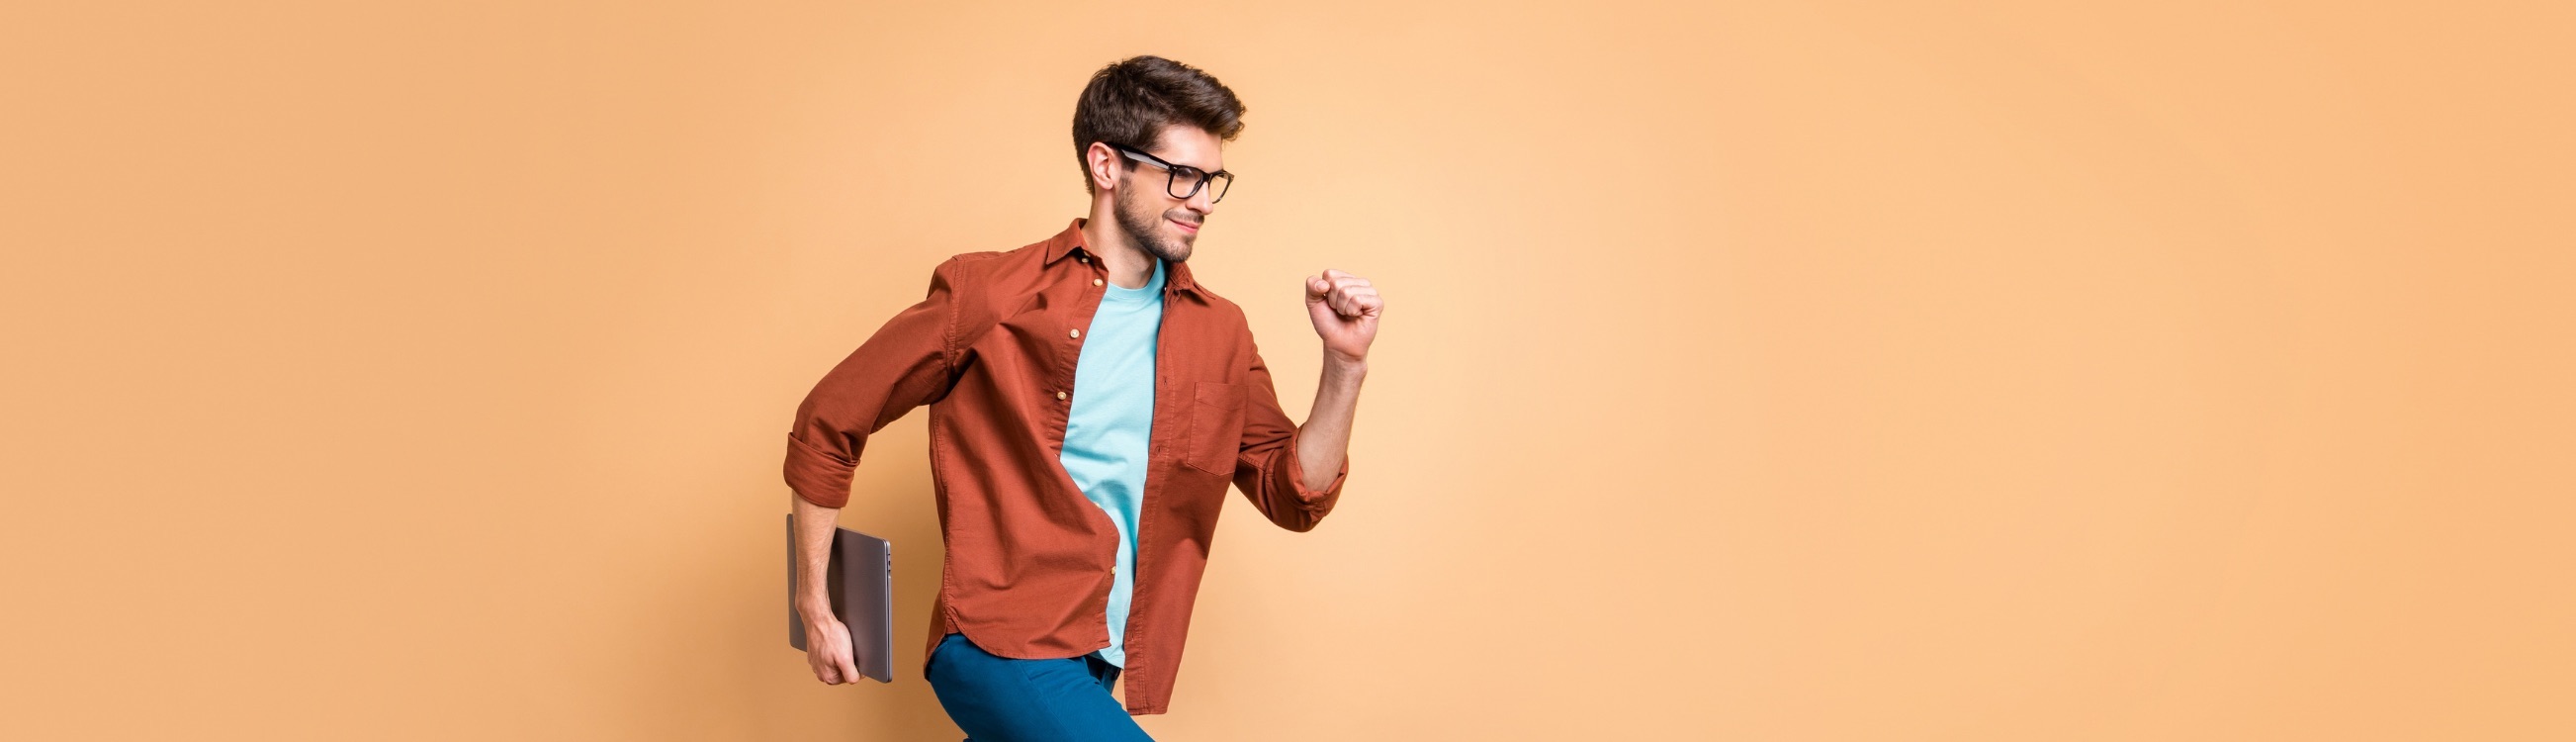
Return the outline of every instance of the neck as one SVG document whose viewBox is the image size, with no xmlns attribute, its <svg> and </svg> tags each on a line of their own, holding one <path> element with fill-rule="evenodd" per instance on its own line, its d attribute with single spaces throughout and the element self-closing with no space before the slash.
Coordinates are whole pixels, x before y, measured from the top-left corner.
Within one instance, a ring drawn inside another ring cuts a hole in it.
<svg viewBox="0 0 2576 742">
<path fill-rule="evenodd" d="M 1108 280 L 1122 288 L 1135 289 L 1144 287 L 1152 277 L 1156 259 L 1133 241 L 1117 226 L 1113 203 L 1107 198 L 1095 199 L 1091 213 L 1081 230 L 1086 244 L 1099 258 L 1108 274 Z"/>
</svg>

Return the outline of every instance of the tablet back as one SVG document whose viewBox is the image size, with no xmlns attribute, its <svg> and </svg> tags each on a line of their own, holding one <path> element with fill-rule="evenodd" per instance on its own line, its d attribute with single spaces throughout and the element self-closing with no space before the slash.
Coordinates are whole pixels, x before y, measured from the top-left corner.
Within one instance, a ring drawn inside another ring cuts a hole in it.
<svg viewBox="0 0 2576 742">
<path fill-rule="evenodd" d="M 891 542 L 844 528 L 836 529 L 826 580 L 835 616 L 848 627 L 855 665 L 863 676 L 891 683 L 893 616 Z M 796 560 L 794 514 L 787 517 L 789 606 L 788 613 L 790 646 L 800 651 L 807 650 L 806 631 L 802 617 L 794 609 L 794 594 L 799 566 Z"/>
</svg>

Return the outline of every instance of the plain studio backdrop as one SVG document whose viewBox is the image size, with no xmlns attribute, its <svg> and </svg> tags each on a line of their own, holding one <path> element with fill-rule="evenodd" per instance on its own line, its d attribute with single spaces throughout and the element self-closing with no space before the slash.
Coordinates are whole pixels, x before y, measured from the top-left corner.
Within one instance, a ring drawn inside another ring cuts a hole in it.
<svg viewBox="0 0 2576 742">
<path fill-rule="evenodd" d="M 2576 14 L 2567 3 L 1296 3 L 1254 8 L 1070 4 L 21 2 L 0 11 L 0 488 L 4 486 L 0 736 L 15 739 L 956 739 L 918 670 L 940 553 L 919 410 L 872 442 L 843 522 L 896 543 L 898 682 L 827 688 L 784 643 L 781 460 L 793 407 L 823 373 L 922 291 L 942 257 L 1037 242 L 1084 210 L 1068 129 L 1076 92 L 1100 64 L 1147 52 L 1205 67 L 1245 97 L 1248 127 L 1225 157 L 1242 178 L 1197 244 L 1197 275 L 1245 307 L 1291 415 L 1304 418 L 1321 358 L 1299 300 L 1302 277 L 1334 267 L 1374 279 L 1387 298 L 1339 509 L 1310 534 L 1278 530 L 1230 493 L 1170 714 L 1140 720 L 1164 740 L 2565 740 L 2576 730 L 2576 236 L 2571 236 Z"/>
</svg>

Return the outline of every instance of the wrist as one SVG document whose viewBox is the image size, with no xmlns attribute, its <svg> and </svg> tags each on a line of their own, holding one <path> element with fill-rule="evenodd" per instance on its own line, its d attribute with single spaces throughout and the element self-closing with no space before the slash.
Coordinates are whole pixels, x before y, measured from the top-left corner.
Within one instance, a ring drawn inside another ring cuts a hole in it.
<svg viewBox="0 0 2576 742">
<path fill-rule="evenodd" d="M 1365 357 L 1359 357 L 1349 356 L 1338 352 L 1327 350 L 1324 356 L 1324 368 L 1327 373 L 1338 373 L 1352 375 L 1357 375 L 1365 373 L 1367 365 Z"/>
<path fill-rule="evenodd" d="M 802 595 L 795 602 L 795 609 L 810 623 L 814 623 L 820 618 L 826 616 L 833 616 L 837 618 L 830 607 L 828 597 L 820 594 Z"/>
</svg>

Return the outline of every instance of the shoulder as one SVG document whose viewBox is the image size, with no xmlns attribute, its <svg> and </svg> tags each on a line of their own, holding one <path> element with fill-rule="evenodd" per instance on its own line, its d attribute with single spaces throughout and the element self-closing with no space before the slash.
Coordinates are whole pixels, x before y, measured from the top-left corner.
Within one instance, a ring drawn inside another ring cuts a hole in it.
<svg viewBox="0 0 2576 742">
<path fill-rule="evenodd" d="M 1245 313 L 1239 305 L 1218 293 L 1205 283 L 1193 278 L 1194 291 L 1199 300 L 1218 316 L 1233 325 L 1245 328 L 1248 333 L 1248 324 Z"/>
<path fill-rule="evenodd" d="M 956 283 L 991 277 L 1001 267 L 1002 259 L 1023 250 L 1003 251 L 977 251 L 958 253 L 947 258 L 933 268 L 934 279 Z"/>
<path fill-rule="evenodd" d="M 1208 284 L 1193 276 L 1193 289 L 1178 294 L 1200 309 L 1189 324 L 1188 336 L 1212 348 L 1224 349 L 1219 353 L 1241 360 L 1258 354 L 1246 312 L 1238 304 L 1215 291 Z"/>
<path fill-rule="evenodd" d="M 945 291 L 953 301 L 963 304 L 973 304 L 990 299 L 996 295 L 1012 293 L 1014 285 L 1028 283 L 1024 278 L 1014 280 L 1018 276 L 1034 276 L 1034 258 L 1041 258 L 1038 245 L 1005 251 L 989 250 L 956 253 L 936 265 L 932 272 L 932 291 L 937 292 Z"/>
<path fill-rule="evenodd" d="M 1040 243 L 1005 251 L 986 250 L 956 253 L 933 268 L 930 292 L 949 307 L 953 333 L 970 333 L 978 326 L 990 324 L 1039 288 L 1044 245 Z"/>
</svg>

